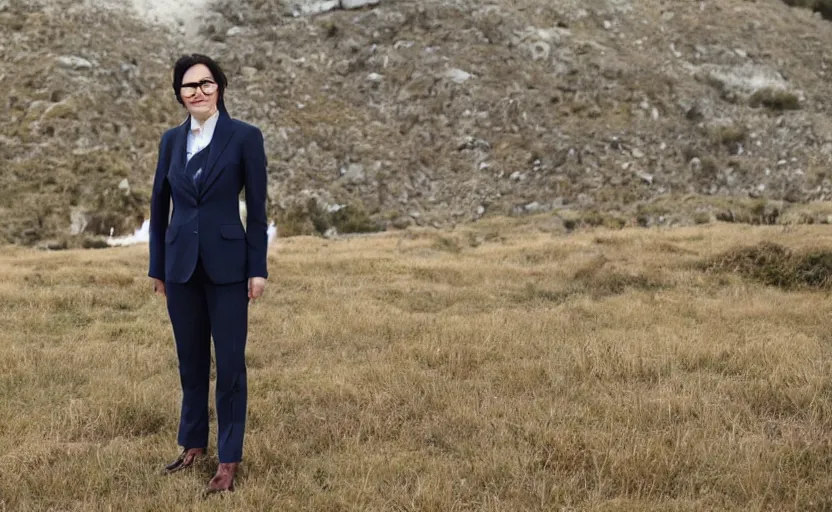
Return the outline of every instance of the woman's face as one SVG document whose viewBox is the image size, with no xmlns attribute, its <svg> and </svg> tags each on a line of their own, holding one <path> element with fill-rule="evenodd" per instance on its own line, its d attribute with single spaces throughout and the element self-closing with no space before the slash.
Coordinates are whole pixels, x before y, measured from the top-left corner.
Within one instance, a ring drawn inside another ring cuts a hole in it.
<svg viewBox="0 0 832 512">
<path fill-rule="evenodd" d="M 208 67 L 203 64 L 196 64 L 187 70 L 183 77 L 182 86 L 180 90 L 180 96 L 191 116 L 202 122 L 210 117 L 217 111 L 218 93 L 218 87 Z"/>
</svg>

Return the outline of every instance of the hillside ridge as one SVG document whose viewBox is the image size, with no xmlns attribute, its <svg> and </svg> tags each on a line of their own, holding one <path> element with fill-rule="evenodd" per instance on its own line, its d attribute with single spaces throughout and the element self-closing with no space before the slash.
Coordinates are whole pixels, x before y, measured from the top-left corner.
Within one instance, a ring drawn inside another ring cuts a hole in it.
<svg viewBox="0 0 832 512">
<path fill-rule="evenodd" d="M 776 0 L 677 3 L 621 0 L 557 1 L 384 0 L 358 9 L 336 9 L 314 15 L 299 15 L 297 3 L 259 0 L 215 1 L 199 16 L 199 36 L 184 37 L 181 23 L 151 23 L 134 10 L 97 8 L 92 2 L 8 0 L 0 15 L 0 53 L 11 69 L 0 75 L 0 84 L 8 93 L 4 112 L 13 121 L 0 128 L 0 155 L 10 169 L 0 177 L 2 238 L 11 243 L 74 246 L 95 237 L 132 233 L 146 217 L 159 135 L 185 118 L 169 88 L 170 65 L 181 52 L 200 51 L 216 56 L 231 77 L 227 102 L 232 115 L 257 125 L 264 131 L 270 163 L 269 213 L 281 234 L 370 231 L 415 225 L 443 227 L 494 215 L 550 214 L 552 230 L 586 225 L 678 225 L 723 220 L 753 222 L 828 222 L 832 149 L 829 72 L 832 25 L 820 14 Z"/>
</svg>

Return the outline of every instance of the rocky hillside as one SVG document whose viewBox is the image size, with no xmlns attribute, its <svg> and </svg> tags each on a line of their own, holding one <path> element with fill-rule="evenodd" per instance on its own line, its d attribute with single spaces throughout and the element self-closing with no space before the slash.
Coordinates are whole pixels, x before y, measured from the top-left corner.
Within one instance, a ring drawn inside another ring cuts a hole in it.
<svg viewBox="0 0 832 512">
<path fill-rule="evenodd" d="M 124 9 L 67 0 L 0 0 L 0 85 L 6 93 L 0 152 L 6 167 L 0 178 L 0 234 L 9 242 L 75 244 L 91 235 L 132 232 L 146 215 L 158 139 L 164 129 L 184 119 L 169 87 L 171 64 L 180 52 L 197 50 L 217 56 L 229 74 L 228 106 L 232 114 L 263 128 L 270 160 L 270 211 L 281 235 L 327 230 L 354 231 L 467 222 L 486 215 L 519 215 L 546 212 L 564 225 L 694 223 L 716 219 L 758 222 L 826 222 L 832 183 L 832 90 L 827 73 L 832 73 L 832 24 L 810 9 L 789 6 L 781 0 L 670 2 L 662 0 L 386 0 L 354 10 L 340 1 L 219 0 L 204 11 L 199 39 L 187 39 L 166 26 L 153 24 Z"/>
</svg>

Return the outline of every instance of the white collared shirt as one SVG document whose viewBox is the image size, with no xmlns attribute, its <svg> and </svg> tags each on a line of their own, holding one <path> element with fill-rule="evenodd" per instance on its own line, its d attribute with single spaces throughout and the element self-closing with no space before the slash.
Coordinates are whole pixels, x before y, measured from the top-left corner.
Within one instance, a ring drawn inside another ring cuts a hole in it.
<svg viewBox="0 0 832 512">
<path fill-rule="evenodd" d="M 212 139 L 219 116 L 219 110 L 201 125 L 195 118 L 191 117 L 190 129 L 188 133 L 187 142 L 187 162 L 200 151 L 209 145 Z"/>
</svg>

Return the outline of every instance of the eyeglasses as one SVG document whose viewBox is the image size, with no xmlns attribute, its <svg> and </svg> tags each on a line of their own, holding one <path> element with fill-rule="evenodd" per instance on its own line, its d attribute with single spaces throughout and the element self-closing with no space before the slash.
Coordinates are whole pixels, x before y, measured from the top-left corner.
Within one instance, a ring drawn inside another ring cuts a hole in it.
<svg viewBox="0 0 832 512">
<path fill-rule="evenodd" d="M 206 95 L 210 95 L 216 92 L 219 86 L 214 82 L 210 80 L 203 80 L 197 83 L 190 83 L 182 84 L 180 91 L 181 96 L 185 98 L 190 98 L 196 95 L 197 89 L 198 88 Z"/>
</svg>

